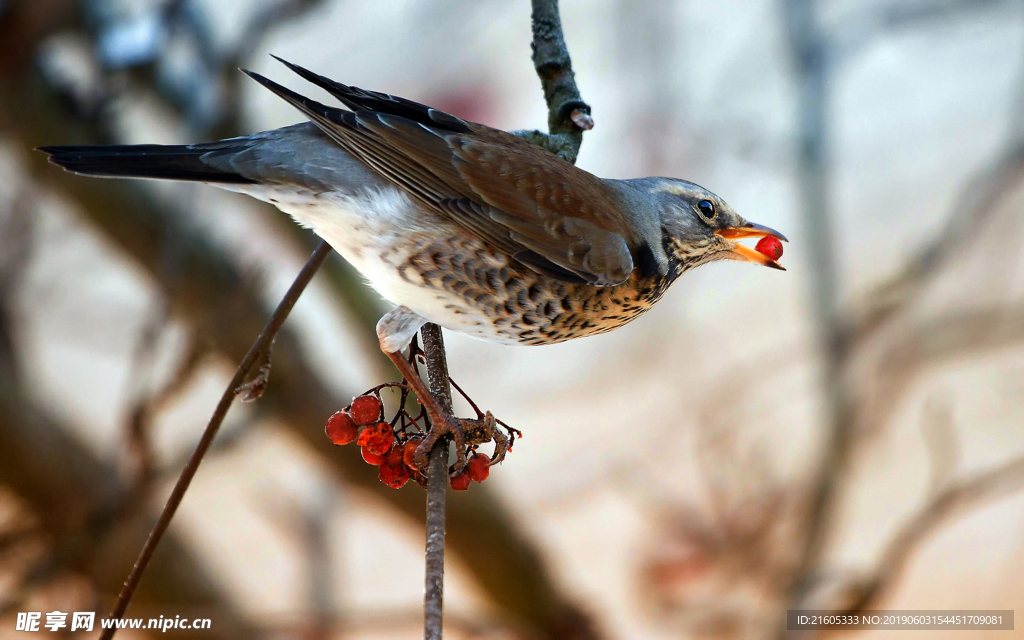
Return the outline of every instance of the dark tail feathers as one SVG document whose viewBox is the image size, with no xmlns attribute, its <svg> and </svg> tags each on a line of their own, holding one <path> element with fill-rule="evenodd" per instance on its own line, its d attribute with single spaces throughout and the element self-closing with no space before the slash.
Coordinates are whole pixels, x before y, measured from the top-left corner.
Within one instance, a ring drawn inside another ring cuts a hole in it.
<svg viewBox="0 0 1024 640">
<path fill-rule="evenodd" d="M 223 149 L 210 145 L 111 145 L 107 146 L 40 146 L 38 150 L 48 154 L 50 162 L 74 173 L 95 176 L 148 178 L 219 183 L 252 184 L 254 181 L 236 173 L 219 169 L 203 161 L 203 156 Z"/>
</svg>

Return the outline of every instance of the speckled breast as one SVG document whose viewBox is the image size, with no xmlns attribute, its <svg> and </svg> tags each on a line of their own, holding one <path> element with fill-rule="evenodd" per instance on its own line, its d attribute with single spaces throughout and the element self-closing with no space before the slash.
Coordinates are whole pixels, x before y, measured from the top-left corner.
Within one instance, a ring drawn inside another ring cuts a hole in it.
<svg viewBox="0 0 1024 640">
<path fill-rule="evenodd" d="M 408 282 L 434 289 L 449 315 L 481 318 L 490 325 L 467 330 L 458 326 L 449 327 L 481 338 L 527 345 L 544 345 L 607 332 L 628 323 L 645 312 L 662 297 L 674 278 L 658 276 L 644 278 L 635 270 L 626 283 L 613 287 L 600 287 L 559 281 L 522 266 L 477 241 L 456 237 L 443 242 L 434 241 L 409 256 L 398 269 L 400 277 Z"/>
</svg>

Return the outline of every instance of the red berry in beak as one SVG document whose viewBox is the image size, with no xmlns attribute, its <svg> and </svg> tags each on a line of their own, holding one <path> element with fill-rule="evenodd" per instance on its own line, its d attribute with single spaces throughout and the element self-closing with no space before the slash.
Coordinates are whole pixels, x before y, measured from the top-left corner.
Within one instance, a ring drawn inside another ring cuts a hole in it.
<svg viewBox="0 0 1024 640">
<path fill-rule="evenodd" d="M 382 405 L 381 401 L 373 395 L 363 395 L 353 399 L 349 412 L 354 422 L 360 426 L 367 426 L 371 425 L 379 419 L 381 415 Z"/>
<path fill-rule="evenodd" d="M 489 475 L 490 460 L 486 455 L 479 453 L 475 453 L 468 462 L 467 467 L 468 473 L 472 480 L 478 482 L 483 482 Z"/>
<path fill-rule="evenodd" d="M 364 428 L 356 443 L 374 454 L 381 456 L 385 455 L 392 446 L 394 439 L 392 428 L 387 422 L 380 422 L 375 425 Z"/>
<path fill-rule="evenodd" d="M 758 241 L 754 249 L 772 260 L 777 261 L 783 254 L 783 247 L 781 242 L 776 238 L 772 236 L 765 236 Z"/>
<path fill-rule="evenodd" d="M 328 438 L 336 445 L 345 445 L 355 441 L 358 435 L 358 427 L 349 414 L 343 411 L 339 411 L 332 415 L 326 423 L 325 432 Z"/>
<path fill-rule="evenodd" d="M 452 489 L 456 491 L 467 491 L 472 481 L 470 474 L 466 471 L 450 478 L 450 484 Z"/>
</svg>

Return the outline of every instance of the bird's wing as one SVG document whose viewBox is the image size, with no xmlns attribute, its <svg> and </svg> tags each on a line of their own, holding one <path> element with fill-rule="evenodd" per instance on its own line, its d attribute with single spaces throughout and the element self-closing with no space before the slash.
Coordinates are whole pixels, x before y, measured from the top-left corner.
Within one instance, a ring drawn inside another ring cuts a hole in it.
<svg viewBox="0 0 1024 640">
<path fill-rule="evenodd" d="M 289 63 L 289 67 L 332 94 L 353 111 L 331 108 L 298 94 L 253 72 L 249 75 L 303 112 L 311 121 L 350 153 L 434 210 L 529 267 L 560 279 L 609 286 L 625 281 L 634 268 L 630 247 L 640 245 L 638 235 L 601 180 L 539 147 L 510 134 L 480 125 L 405 99 L 342 85 Z"/>
</svg>

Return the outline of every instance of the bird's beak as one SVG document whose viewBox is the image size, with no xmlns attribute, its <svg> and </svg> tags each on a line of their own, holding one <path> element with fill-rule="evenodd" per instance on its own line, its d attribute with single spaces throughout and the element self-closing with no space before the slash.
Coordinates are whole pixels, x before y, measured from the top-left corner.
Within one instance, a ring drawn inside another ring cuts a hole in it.
<svg viewBox="0 0 1024 640">
<path fill-rule="evenodd" d="M 754 237 L 759 238 L 767 236 L 771 236 L 788 243 L 787 238 L 777 231 L 765 226 L 748 222 L 740 226 L 723 228 L 715 231 L 716 234 L 731 241 L 735 239 Z M 732 242 L 733 247 L 729 254 L 730 259 L 750 262 L 760 264 L 774 269 L 785 270 L 780 264 L 755 250 L 736 242 Z"/>
</svg>

